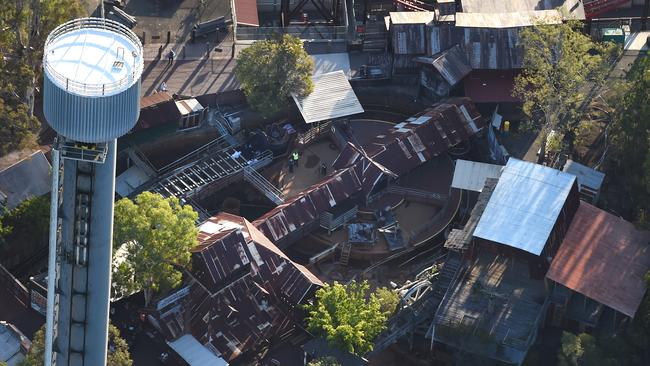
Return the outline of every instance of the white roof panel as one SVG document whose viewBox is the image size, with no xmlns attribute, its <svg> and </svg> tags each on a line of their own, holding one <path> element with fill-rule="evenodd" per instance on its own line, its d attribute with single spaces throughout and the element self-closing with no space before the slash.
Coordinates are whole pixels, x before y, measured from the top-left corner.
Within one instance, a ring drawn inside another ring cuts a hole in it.
<svg viewBox="0 0 650 366">
<path fill-rule="evenodd" d="M 527 11 L 512 13 L 456 13 L 456 27 L 497 28 L 510 28 L 531 26 L 535 24 L 560 24 L 563 20 L 561 13 L 557 10 L 536 10 L 534 11 Z"/>
<path fill-rule="evenodd" d="M 558 170 L 528 162 L 510 158 L 499 180 L 474 233 L 476 237 L 524 250 L 538 256 L 542 251 L 568 195 L 575 181 L 575 176 Z"/>
<path fill-rule="evenodd" d="M 578 185 L 585 186 L 593 190 L 599 190 L 602 184 L 605 177 L 605 174 L 581 164 L 578 163 L 571 160 L 568 160 L 563 169 L 564 172 L 571 174 L 576 176 L 578 180 Z"/>
<path fill-rule="evenodd" d="M 498 178 L 501 174 L 503 166 L 477 162 L 458 159 L 456 162 L 452 184 L 453 188 L 463 189 L 472 191 L 481 192 L 485 184 L 486 178 Z"/>
<path fill-rule="evenodd" d="M 116 22 L 107 20 L 103 23 L 90 24 L 93 20 L 77 20 L 88 22 L 81 27 L 57 35 L 53 38 L 48 38 L 49 43 L 45 47 L 44 61 L 46 74 L 61 88 L 82 95 L 109 95 L 116 94 L 130 87 L 139 77 L 143 69 L 142 46 L 124 34 L 111 30 L 101 28 L 111 26 L 117 29 L 125 28 L 112 24 Z M 89 86 L 84 89 L 83 85 Z"/>
<path fill-rule="evenodd" d="M 421 11 L 408 12 L 404 11 L 405 12 L 390 12 L 389 14 L 390 20 L 392 24 L 426 24 L 433 21 L 435 17 L 435 12 Z"/>
<path fill-rule="evenodd" d="M 193 99 L 189 99 L 177 101 L 175 103 L 181 115 L 185 115 L 189 114 L 193 112 L 197 112 L 203 110 L 204 108 L 196 99 L 192 98 Z"/>
<path fill-rule="evenodd" d="M 327 54 L 320 54 L 310 55 L 310 56 L 314 62 L 314 70 L 312 75 L 316 76 L 336 71 L 343 71 L 347 78 L 349 79 L 350 73 L 350 64 L 349 57 L 348 53 L 331 53 Z"/>
<path fill-rule="evenodd" d="M 356 114 L 363 113 L 364 111 L 343 71 L 338 71 L 328 73 L 313 77 L 314 89 L 312 93 L 304 98 L 300 98 L 293 94 L 293 98 L 298 108 L 306 123 L 310 123 L 328 120 Z"/>
<path fill-rule="evenodd" d="M 214 366 L 226 366 L 229 364 L 222 358 L 217 356 L 207 348 L 201 344 L 190 334 L 186 334 L 171 342 L 167 342 L 171 348 L 191 366 L 203 366 L 207 365 Z"/>
</svg>

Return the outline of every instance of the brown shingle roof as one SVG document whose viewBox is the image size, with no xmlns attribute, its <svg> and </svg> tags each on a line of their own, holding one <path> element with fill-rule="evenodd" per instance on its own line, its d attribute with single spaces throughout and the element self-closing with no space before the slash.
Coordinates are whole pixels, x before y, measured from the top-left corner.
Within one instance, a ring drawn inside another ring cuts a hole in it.
<svg viewBox="0 0 650 366">
<path fill-rule="evenodd" d="M 650 269 L 650 232 L 639 231 L 630 223 L 584 202 L 580 202 L 578 210 L 546 276 L 550 279 L 626 315 L 633 317 L 646 291 L 644 276 Z"/>
</svg>

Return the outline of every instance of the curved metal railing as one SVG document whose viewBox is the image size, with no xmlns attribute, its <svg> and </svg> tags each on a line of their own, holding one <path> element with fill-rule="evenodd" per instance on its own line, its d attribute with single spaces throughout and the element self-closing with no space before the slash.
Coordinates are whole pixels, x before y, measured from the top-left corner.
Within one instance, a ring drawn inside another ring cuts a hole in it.
<svg viewBox="0 0 650 366">
<path fill-rule="evenodd" d="M 143 47 L 139 38 L 130 29 L 118 22 L 112 20 L 101 18 L 80 18 L 69 21 L 60 25 L 49 34 L 44 45 L 43 67 L 49 77 L 58 85 L 68 91 L 86 96 L 101 96 L 106 95 L 132 84 L 139 78 L 143 70 L 144 63 L 143 58 L 144 54 Z M 122 78 L 114 82 L 101 84 L 83 83 L 66 77 L 57 71 L 48 60 L 48 46 L 54 42 L 58 37 L 73 31 L 86 28 L 106 30 L 114 32 L 126 37 L 136 46 L 136 50 L 130 50 L 134 59 L 139 58 L 139 60 L 135 60 L 132 71 Z"/>
</svg>

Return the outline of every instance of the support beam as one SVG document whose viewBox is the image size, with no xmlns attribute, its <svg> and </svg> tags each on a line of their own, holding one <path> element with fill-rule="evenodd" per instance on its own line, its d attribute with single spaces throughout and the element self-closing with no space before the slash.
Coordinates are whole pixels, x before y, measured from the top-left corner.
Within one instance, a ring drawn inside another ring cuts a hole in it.
<svg viewBox="0 0 650 366">
<path fill-rule="evenodd" d="M 48 271 L 47 294 L 46 331 L 45 340 L 44 366 L 52 366 L 53 348 L 54 318 L 54 306 L 56 293 L 55 289 L 56 277 L 56 263 L 57 247 L 58 211 L 60 159 L 59 151 L 52 148 L 52 180 L 51 197 L 50 216 L 49 241 Z"/>
</svg>

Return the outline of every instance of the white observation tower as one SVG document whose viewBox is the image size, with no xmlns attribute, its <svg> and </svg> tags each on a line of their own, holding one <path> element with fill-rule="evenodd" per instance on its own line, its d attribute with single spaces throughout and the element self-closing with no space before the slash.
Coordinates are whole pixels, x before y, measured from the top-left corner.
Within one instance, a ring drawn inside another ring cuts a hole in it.
<svg viewBox="0 0 650 366">
<path fill-rule="evenodd" d="M 90 366 L 105 365 L 108 333 L 116 154 L 117 138 L 127 133 L 135 124 L 139 116 L 140 80 L 143 69 L 143 47 L 135 34 L 124 26 L 114 21 L 97 18 L 83 18 L 67 22 L 54 29 L 46 40 L 43 59 L 44 77 L 44 114 L 49 124 L 58 134 L 53 150 L 52 196 L 48 280 L 47 319 L 45 350 L 45 365 L 85 365 Z"/>
</svg>

